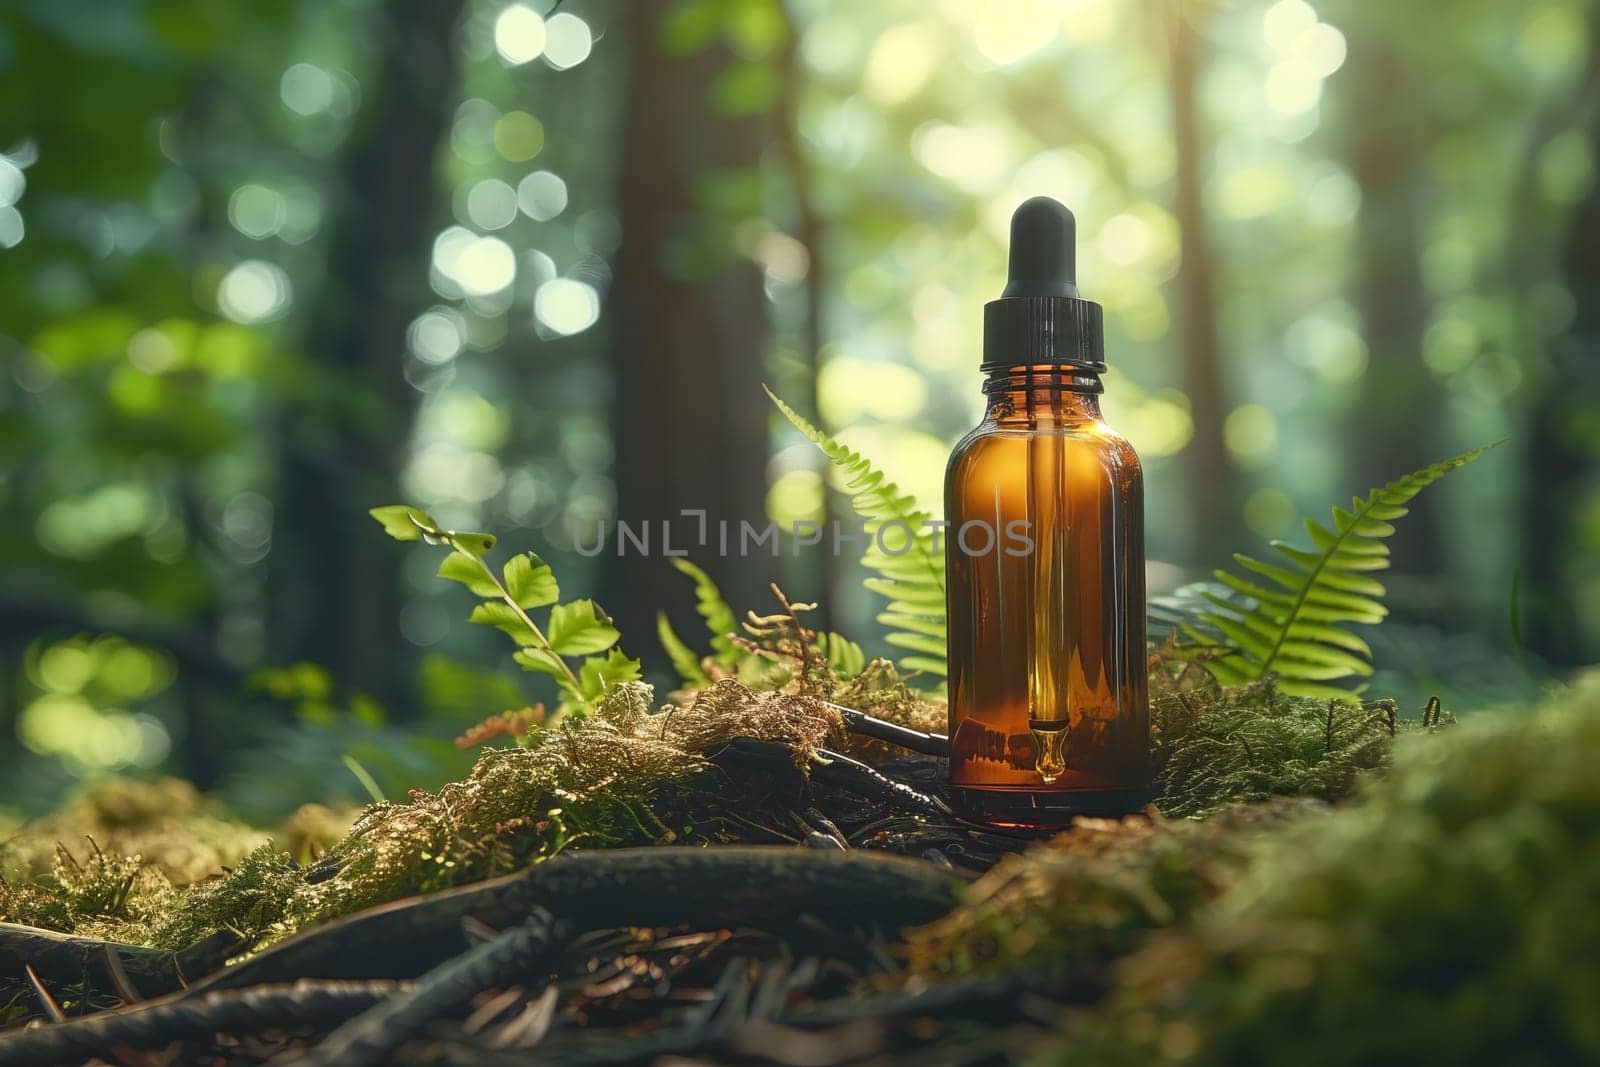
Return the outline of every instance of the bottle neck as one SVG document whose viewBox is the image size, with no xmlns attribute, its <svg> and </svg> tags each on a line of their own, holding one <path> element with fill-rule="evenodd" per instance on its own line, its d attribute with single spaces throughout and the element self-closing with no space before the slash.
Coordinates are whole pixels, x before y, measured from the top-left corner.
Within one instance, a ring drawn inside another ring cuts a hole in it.
<svg viewBox="0 0 1600 1067">
<path fill-rule="evenodd" d="M 987 417 L 1005 425 L 1034 425 L 1040 423 L 1074 423 L 1099 421 L 1102 417 L 1097 396 L 1104 389 L 1097 374 L 1074 367 L 1051 364 L 1047 365 L 1019 365 L 991 371 L 982 388 L 987 400 Z"/>
</svg>

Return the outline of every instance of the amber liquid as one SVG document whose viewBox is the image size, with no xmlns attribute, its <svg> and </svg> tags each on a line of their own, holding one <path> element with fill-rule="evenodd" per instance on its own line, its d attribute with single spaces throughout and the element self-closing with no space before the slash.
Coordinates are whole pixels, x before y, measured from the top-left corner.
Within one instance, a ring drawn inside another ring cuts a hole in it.
<svg viewBox="0 0 1600 1067">
<path fill-rule="evenodd" d="M 1141 466 L 1130 444 L 1102 422 L 1096 397 L 1081 391 L 1099 383 L 1055 368 L 1016 368 L 990 379 L 986 419 L 953 451 L 946 482 L 951 797 L 959 810 L 981 821 L 1051 826 L 1079 813 L 1137 810 L 1148 800 L 1148 710 Z M 966 538 L 959 537 L 963 524 L 977 521 Z"/>
</svg>

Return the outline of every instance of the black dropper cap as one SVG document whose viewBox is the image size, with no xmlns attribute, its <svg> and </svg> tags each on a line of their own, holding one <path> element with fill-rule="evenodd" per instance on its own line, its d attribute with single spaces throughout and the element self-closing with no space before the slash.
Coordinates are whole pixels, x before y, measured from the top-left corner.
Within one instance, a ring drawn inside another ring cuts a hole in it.
<svg viewBox="0 0 1600 1067">
<path fill-rule="evenodd" d="M 984 305 L 983 371 L 989 372 L 1019 365 L 1056 364 L 1096 374 L 1105 371 L 1102 306 L 1081 298 L 1075 279 L 1075 218 L 1065 206 L 1050 197 L 1038 196 L 1025 201 L 1014 212 L 1011 223 L 1008 282 L 999 298 Z"/>
</svg>

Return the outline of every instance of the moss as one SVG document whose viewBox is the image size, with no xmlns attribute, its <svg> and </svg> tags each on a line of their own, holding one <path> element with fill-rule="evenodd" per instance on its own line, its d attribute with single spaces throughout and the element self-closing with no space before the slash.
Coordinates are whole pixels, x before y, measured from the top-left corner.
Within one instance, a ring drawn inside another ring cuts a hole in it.
<svg viewBox="0 0 1600 1067">
<path fill-rule="evenodd" d="M 434 793 L 415 791 L 407 804 L 374 804 L 341 836 L 339 814 L 308 806 L 295 814 L 277 843 L 225 823 L 206 823 L 197 796 L 172 784 L 144 787 L 125 785 L 93 795 L 29 833 L 16 862 L 22 876 L 0 886 L 0 918 L 175 950 L 197 943 L 218 929 L 232 929 L 257 948 L 313 924 L 397 898 L 509 873 L 573 845 L 638 843 L 675 836 L 649 810 L 662 785 L 692 776 L 704 767 L 703 750 L 736 736 L 787 742 L 802 767 L 817 748 L 843 742 L 843 721 L 820 700 L 800 695 L 755 692 L 727 678 L 700 692 L 687 705 L 653 713 L 651 688 L 637 682 L 618 685 L 592 716 L 539 731 L 528 746 L 485 751 L 468 777 Z M 42 872 L 34 852 L 48 834 L 86 832 L 87 827 L 121 847 L 100 849 L 82 869 L 61 862 Z M 199 829 L 182 851 L 186 820 L 197 820 Z"/>
<path fill-rule="evenodd" d="M 128 857 L 139 856 L 143 865 L 158 871 L 174 884 L 181 885 L 201 880 L 235 863 L 268 839 L 266 834 L 226 818 L 189 783 L 169 778 L 148 782 L 108 777 L 85 786 L 54 814 L 21 827 L 0 846 L 0 874 L 10 881 L 35 881 L 49 876 L 63 846 L 75 853 L 88 849 Z"/>
<path fill-rule="evenodd" d="M 1385 766 L 1394 736 L 1420 727 L 1419 723 L 1400 721 L 1392 701 L 1365 702 L 1287 697 L 1269 680 L 1227 690 L 1206 679 L 1197 684 L 1183 684 L 1156 692 L 1152 698 L 1153 755 L 1159 808 L 1170 816 L 1202 816 L 1240 801 L 1258 801 L 1273 796 L 1299 796 L 1335 801 L 1350 795 L 1362 773 Z"/>
<path fill-rule="evenodd" d="M 1280 801 L 1267 805 L 1239 806 L 1211 820 L 1168 820 L 1155 813 L 1117 820 L 1079 819 L 1071 829 L 1047 843 L 1005 859 L 968 889 L 962 906 L 941 921 L 906 934 L 909 973 L 928 978 L 977 970 L 1001 970 L 1041 963 L 1095 964 L 1130 951 L 1148 930 L 1184 920 L 1236 880 L 1248 859 L 1248 847 L 1261 832 L 1307 810 L 1307 802 Z"/>
<path fill-rule="evenodd" d="M 1077 1018 L 1069 1058 L 1110 1062 L 1273 1063 L 1299 1059 L 1315 1049 L 1318 1063 L 1425 1062 L 1594 1062 L 1600 1055 L 1600 855 L 1600 776 L 1593 765 L 1600 748 L 1600 690 L 1589 687 L 1533 714 L 1477 719 L 1425 744 L 1410 738 L 1397 745 L 1392 772 L 1339 811 L 1269 836 L 1237 882 L 1187 923 L 1157 935 L 1121 965 L 1119 990 L 1106 1011 Z"/>
<path fill-rule="evenodd" d="M 910 971 L 927 977 L 976 969 L 1005 969 L 1042 959 L 1082 963 L 1107 960 L 1133 949 L 1149 931 L 1184 921 L 1233 884 L 1249 864 L 1251 846 L 1262 830 L 1349 796 L 1369 772 L 1387 766 L 1396 736 L 1421 730 L 1421 723 L 1399 721 L 1390 702 L 1362 703 L 1287 697 L 1271 681 L 1223 689 L 1197 670 L 1166 682 L 1152 699 L 1158 813 L 1116 821 L 1083 819 L 1050 843 L 1005 860 L 968 891 L 965 906 L 938 924 L 908 935 Z"/>
<path fill-rule="evenodd" d="M 170 909 L 176 896 L 171 880 L 158 867 L 144 863 L 138 855 L 127 856 L 102 850 L 92 842 L 78 855 L 59 845 L 50 872 L 31 884 L 0 884 L 0 921 L 71 931 L 90 936 L 117 936 L 144 926 Z"/>
</svg>

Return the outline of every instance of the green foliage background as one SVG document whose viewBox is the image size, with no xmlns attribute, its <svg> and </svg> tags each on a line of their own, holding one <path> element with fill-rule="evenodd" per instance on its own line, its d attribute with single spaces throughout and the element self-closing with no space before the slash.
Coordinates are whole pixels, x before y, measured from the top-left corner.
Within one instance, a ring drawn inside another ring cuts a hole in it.
<svg viewBox="0 0 1600 1067">
<path fill-rule="evenodd" d="M 850 517 L 827 463 L 760 395 L 760 381 L 927 506 L 936 506 L 948 445 L 975 420 L 981 305 L 1001 288 L 1005 217 L 1022 196 L 1049 191 L 1078 212 L 1083 289 L 1108 309 L 1107 417 L 1131 438 L 1147 464 L 1152 592 L 1170 593 L 1267 537 L 1296 538 L 1295 516 L 1487 439 L 1509 443 L 1437 488 L 1391 542 L 1390 621 L 1372 633 L 1373 692 L 1478 709 L 1524 702 L 1556 676 L 1600 658 L 1600 481 L 1596 477 L 1600 267 L 1585 239 L 1600 221 L 1595 171 L 1600 15 L 1580 0 L 1454 3 L 1446 20 L 1421 7 L 1345 0 L 1133 5 L 1114 0 L 847 3 L 842 0 L 604 0 L 524 0 L 545 29 L 541 55 L 500 0 L 241 3 L 17 0 L 0 12 L 0 750 L 9 807 L 42 811 L 77 781 L 111 771 L 187 776 L 267 821 L 308 800 L 365 796 L 339 759 L 349 755 L 390 793 L 460 778 L 469 764 L 450 739 L 486 714 L 557 697 L 543 678 L 505 676 L 501 636 L 467 624 L 455 589 L 433 580 L 435 561 L 386 543 L 365 510 L 405 498 L 456 529 L 496 529 L 551 563 L 567 592 L 604 602 L 647 678 L 665 682 L 672 662 L 654 632 L 700 633 L 692 588 L 666 561 L 578 553 L 573 523 L 718 504 L 727 520 Z M 814 625 L 891 656 L 932 635 L 927 620 L 885 622 L 856 562 L 786 549 L 778 558 L 695 556 L 739 612 L 762 605 L 767 580 L 823 608 Z"/>
</svg>

